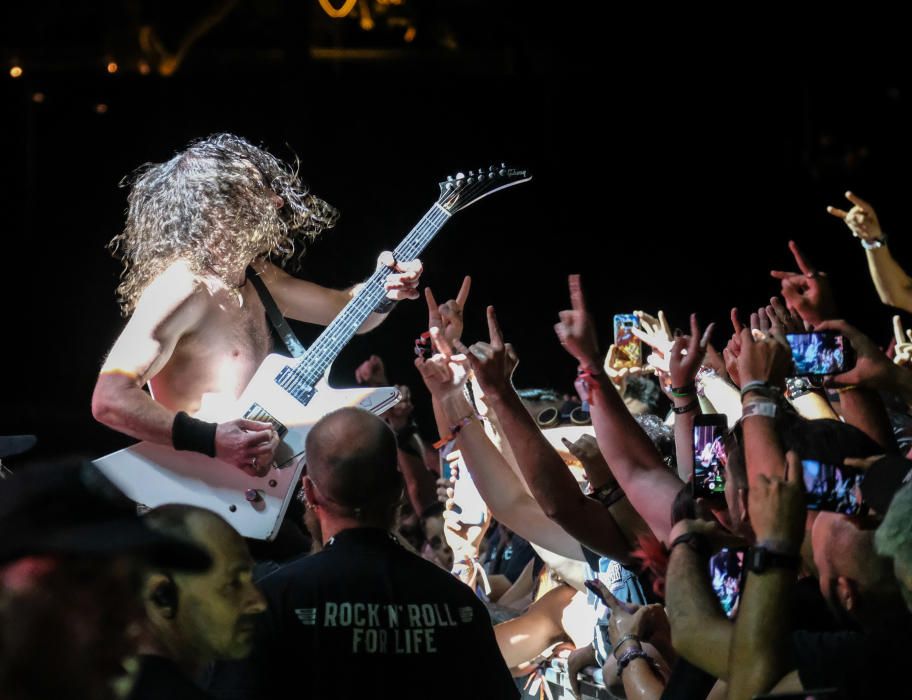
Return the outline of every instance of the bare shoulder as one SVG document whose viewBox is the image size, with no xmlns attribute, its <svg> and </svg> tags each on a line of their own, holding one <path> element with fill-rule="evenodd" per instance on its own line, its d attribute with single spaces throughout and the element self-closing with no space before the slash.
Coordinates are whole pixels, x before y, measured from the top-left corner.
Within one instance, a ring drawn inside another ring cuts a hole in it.
<svg viewBox="0 0 912 700">
<path fill-rule="evenodd" d="M 199 317 L 205 311 L 213 292 L 212 283 L 194 272 L 186 261 L 178 260 L 173 263 L 154 279 L 142 293 L 131 320 L 155 325 L 180 316 L 186 324 Z"/>
</svg>

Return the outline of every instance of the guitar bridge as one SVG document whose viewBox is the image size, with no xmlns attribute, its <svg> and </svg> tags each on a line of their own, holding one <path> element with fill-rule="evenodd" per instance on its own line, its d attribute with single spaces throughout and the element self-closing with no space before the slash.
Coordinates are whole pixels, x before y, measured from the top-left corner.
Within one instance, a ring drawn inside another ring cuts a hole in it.
<svg viewBox="0 0 912 700">
<path fill-rule="evenodd" d="M 244 419 L 270 423 L 276 431 L 280 438 L 284 438 L 288 431 L 286 427 L 259 404 L 255 403 L 244 413 Z"/>
</svg>

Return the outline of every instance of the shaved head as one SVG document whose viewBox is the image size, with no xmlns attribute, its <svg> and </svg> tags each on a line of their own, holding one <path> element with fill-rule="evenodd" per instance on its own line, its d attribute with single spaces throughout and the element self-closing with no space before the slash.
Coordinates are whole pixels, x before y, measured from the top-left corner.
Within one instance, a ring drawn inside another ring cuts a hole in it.
<svg viewBox="0 0 912 700">
<path fill-rule="evenodd" d="M 322 496 L 339 509 L 353 513 L 358 517 L 373 520 L 390 518 L 401 495 L 403 483 L 397 464 L 397 446 L 394 434 L 383 421 L 369 412 L 358 408 L 343 408 L 326 415 L 311 430 L 306 439 L 307 473 Z"/>
</svg>

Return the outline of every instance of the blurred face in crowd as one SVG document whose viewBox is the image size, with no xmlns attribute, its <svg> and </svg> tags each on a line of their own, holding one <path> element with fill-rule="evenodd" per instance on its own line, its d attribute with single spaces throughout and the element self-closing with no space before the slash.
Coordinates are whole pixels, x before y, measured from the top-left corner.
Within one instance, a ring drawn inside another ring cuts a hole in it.
<svg viewBox="0 0 912 700">
<path fill-rule="evenodd" d="M 32 555 L 0 568 L 0 697 L 7 699 L 42 697 L 65 697 L 71 700 L 125 697 L 135 680 L 125 668 L 137 669 L 134 657 L 142 610 L 138 595 L 138 575 L 133 561 L 125 557 L 112 560 L 96 560 Z"/>
<path fill-rule="evenodd" d="M 266 601 L 252 581 L 253 561 L 242 538 L 225 522 L 217 518 L 195 517 L 189 521 L 194 541 L 208 549 L 214 562 L 210 570 L 202 574 L 178 574 L 173 578 L 179 592 L 177 606 L 174 612 L 174 629 L 184 647 L 197 660 L 225 660 L 245 658 L 251 652 L 256 616 L 266 610 Z"/>
</svg>

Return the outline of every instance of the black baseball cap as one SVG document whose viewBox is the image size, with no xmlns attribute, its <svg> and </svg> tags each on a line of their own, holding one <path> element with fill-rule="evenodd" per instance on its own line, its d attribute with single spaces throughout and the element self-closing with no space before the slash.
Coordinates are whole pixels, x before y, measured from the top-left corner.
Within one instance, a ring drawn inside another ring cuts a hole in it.
<svg viewBox="0 0 912 700">
<path fill-rule="evenodd" d="M 20 470 L 0 483 L 0 564 L 35 554 L 57 554 L 103 558 L 131 553 L 155 566 L 176 570 L 203 571 L 211 566 L 211 556 L 202 548 L 151 529 L 136 511 L 136 506 L 89 461 L 76 461 L 60 464 L 39 464 Z"/>
</svg>

